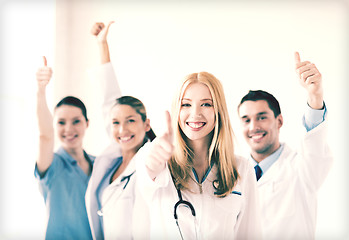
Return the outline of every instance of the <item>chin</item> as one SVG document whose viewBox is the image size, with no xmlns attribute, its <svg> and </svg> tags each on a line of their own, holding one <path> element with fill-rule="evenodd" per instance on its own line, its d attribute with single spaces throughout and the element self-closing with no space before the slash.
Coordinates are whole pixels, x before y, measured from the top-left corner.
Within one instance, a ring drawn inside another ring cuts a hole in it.
<svg viewBox="0 0 349 240">
<path fill-rule="evenodd" d="M 72 143 L 67 143 L 61 144 L 67 148 L 75 148 L 82 147 L 82 143 L 80 142 L 76 142 Z"/>
</svg>

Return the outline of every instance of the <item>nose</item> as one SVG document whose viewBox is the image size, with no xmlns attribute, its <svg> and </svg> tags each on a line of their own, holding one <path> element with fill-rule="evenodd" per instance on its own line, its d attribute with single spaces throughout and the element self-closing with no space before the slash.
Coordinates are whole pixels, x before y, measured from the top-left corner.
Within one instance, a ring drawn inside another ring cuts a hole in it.
<svg viewBox="0 0 349 240">
<path fill-rule="evenodd" d="M 120 123 L 119 126 L 118 130 L 119 134 L 122 134 L 125 130 L 126 128 L 125 123 Z"/>
<path fill-rule="evenodd" d="M 65 126 L 65 131 L 67 132 L 71 132 L 73 129 L 73 124 L 70 123 L 66 123 Z"/>
<path fill-rule="evenodd" d="M 193 110 L 192 114 L 193 114 L 194 117 L 201 117 L 202 116 L 202 112 L 200 106 L 201 105 L 197 105 L 192 108 Z"/>
<path fill-rule="evenodd" d="M 259 126 L 257 121 L 253 119 L 250 120 L 249 129 L 250 131 L 254 131 L 259 129 Z"/>
</svg>

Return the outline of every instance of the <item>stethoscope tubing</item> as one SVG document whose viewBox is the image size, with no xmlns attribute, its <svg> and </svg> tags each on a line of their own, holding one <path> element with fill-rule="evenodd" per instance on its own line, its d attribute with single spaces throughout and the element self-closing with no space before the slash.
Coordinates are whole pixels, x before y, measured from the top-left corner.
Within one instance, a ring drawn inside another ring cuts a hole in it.
<svg viewBox="0 0 349 240">
<path fill-rule="evenodd" d="M 120 183 L 124 182 L 126 179 L 126 182 L 123 188 L 124 191 L 130 181 L 131 176 L 137 171 L 133 171 L 130 175 L 124 176 L 120 181 Z M 101 217 L 103 216 L 103 206 L 101 209 L 97 210 L 97 215 Z M 105 200 L 104 206 L 107 202 L 108 204 L 108 202 L 112 196 L 112 193 L 106 201 Z M 120 193 L 117 199 L 120 198 L 121 194 L 122 193 Z"/>
</svg>

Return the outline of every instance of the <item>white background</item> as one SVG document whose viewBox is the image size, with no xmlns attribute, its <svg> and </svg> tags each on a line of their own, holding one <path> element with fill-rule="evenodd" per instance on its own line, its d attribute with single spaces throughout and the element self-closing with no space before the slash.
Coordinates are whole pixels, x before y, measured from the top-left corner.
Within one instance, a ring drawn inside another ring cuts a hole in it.
<svg viewBox="0 0 349 240">
<path fill-rule="evenodd" d="M 38 139 L 35 111 L 35 72 L 42 63 L 42 55 L 47 56 L 49 65 L 53 68 L 54 76 L 48 88 L 48 101 L 52 109 L 58 100 L 67 95 L 74 95 L 81 98 L 87 106 L 90 124 L 85 141 L 85 148 L 89 153 L 97 154 L 106 146 L 107 141 L 99 111 L 95 85 L 88 78 L 86 70 L 98 64 L 99 60 L 98 49 L 94 38 L 89 31 L 95 21 L 116 21 L 110 28 L 109 38 L 111 57 L 123 94 L 136 96 L 145 103 L 152 126 L 157 134 L 161 134 L 163 127 L 163 111 L 169 108 L 173 92 L 179 80 L 189 73 L 203 71 L 211 72 L 222 81 L 233 125 L 239 144 L 238 153 L 249 154 L 242 138 L 235 108 L 240 99 L 250 89 L 261 89 L 269 91 L 279 100 L 284 118 L 284 125 L 281 131 L 281 139 L 296 147 L 302 133 L 301 117 L 306 101 L 305 93 L 298 83 L 294 70 L 293 51 L 299 51 L 302 59 L 314 62 L 324 77 L 325 99 L 329 112 L 329 142 L 335 157 L 335 163 L 319 194 L 317 239 L 348 239 L 347 223 L 348 181 L 345 170 L 348 165 L 344 151 L 348 145 L 346 141 L 348 108 L 347 103 L 348 56 L 349 6 L 347 1 L 185 1 L 76 1 L 51 1 L 0 1 L 0 18 L 1 32 L 0 47 L 1 67 L 0 71 L 1 143 L 1 201 L 0 210 L 1 214 L 0 239 L 43 239 L 45 226 L 45 211 L 43 199 L 39 192 L 33 175 Z"/>
</svg>

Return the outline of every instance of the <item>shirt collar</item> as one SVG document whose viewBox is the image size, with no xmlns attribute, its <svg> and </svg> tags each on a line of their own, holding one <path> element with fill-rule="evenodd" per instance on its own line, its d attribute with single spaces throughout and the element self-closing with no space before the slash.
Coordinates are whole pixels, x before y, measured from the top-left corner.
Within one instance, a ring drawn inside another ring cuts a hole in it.
<svg viewBox="0 0 349 240">
<path fill-rule="evenodd" d="M 68 160 L 71 164 L 76 164 L 77 162 L 63 147 L 59 147 L 59 149 L 57 151 L 58 154 L 64 156 L 64 159 Z M 94 157 L 88 154 L 83 150 L 84 154 L 84 155 L 86 159 L 89 163 L 92 166 L 94 162 Z"/>
<path fill-rule="evenodd" d="M 211 170 L 214 164 L 214 163 L 212 160 L 211 163 L 208 169 L 207 169 L 201 182 L 202 183 L 204 182 Z M 194 168 L 192 168 L 192 171 L 197 182 L 199 183 L 199 180 L 196 172 Z"/>
<path fill-rule="evenodd" d="M 259 165 L 262 170 L 263 174 L 271 167 L 273 163 L 275 163 L 280 156 L 284 148 L 284 143 L 281 143 L 280 147 L 273 153 L 264 159 L 258 164 L 258 162 L 252 158 L 251 154 L 249 158 L 251 163 L 253 164 L 253 166 Z"/>
<path fill-rule="evenodd" d="M 64 156 L 64 159 L 68 160 L 70 163 L 75 164 L 77 162 L 66 150 L 62 147 L 60 147 L 57 151 L 58 154 Z"/>
</svg>

